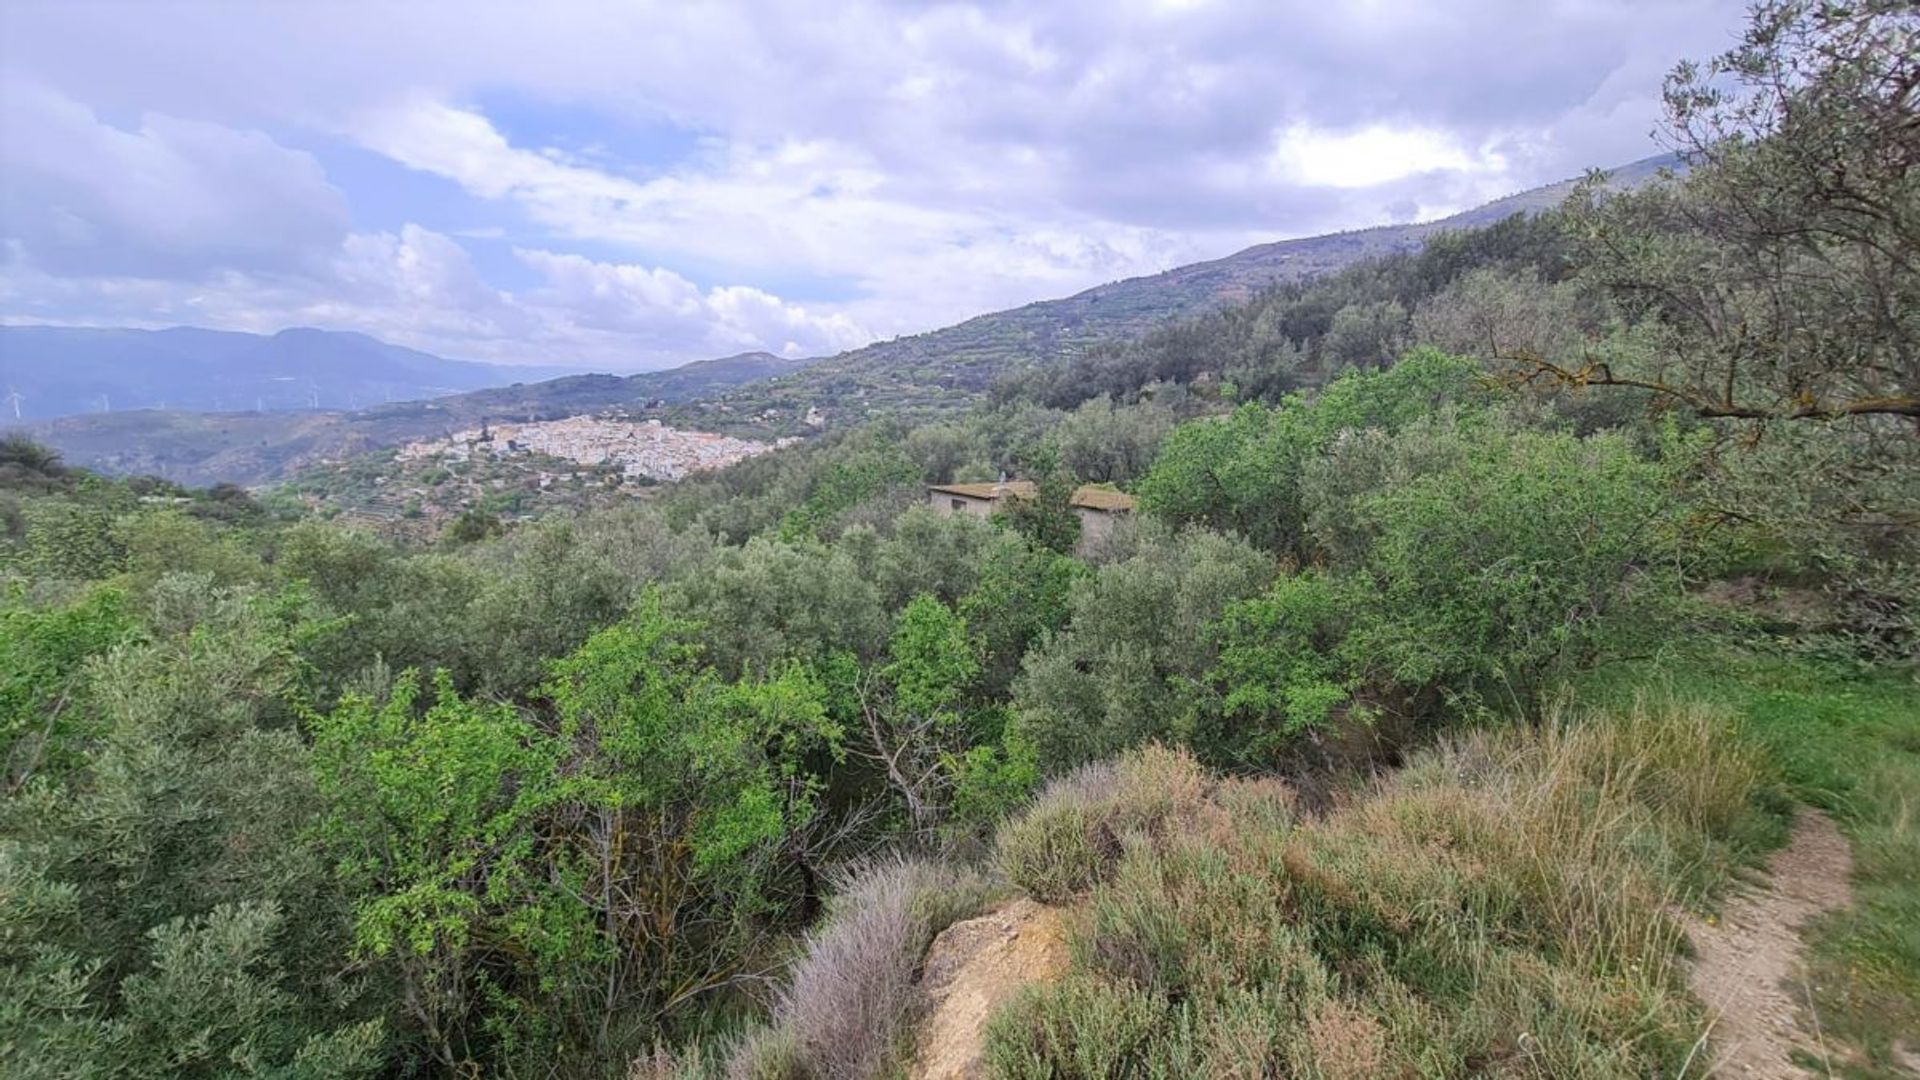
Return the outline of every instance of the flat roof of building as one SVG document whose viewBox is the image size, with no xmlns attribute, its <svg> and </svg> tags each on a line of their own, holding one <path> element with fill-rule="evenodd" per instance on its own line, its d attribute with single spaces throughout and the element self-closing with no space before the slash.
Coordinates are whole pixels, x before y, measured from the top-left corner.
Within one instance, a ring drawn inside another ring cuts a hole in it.
<svg viewBox="0 0 1920 1080">
<path fill-rule="evenodd" d="M 1031 498 L 1037 493 L 1037 486 L 1030 480 L 1012 480 L 999 482 L 929 485 L 929 491 L 955 495 L 986 501 L 995 501 L 1004 496 Z M 1110 512 L 1122 512 L 1134 510 L 1135 502 L 1132 496 L 1111 487 L 1099 485 L 1084 485 L 1074 491 L 1069 504 L 1075 507 Z"/>
</svg>

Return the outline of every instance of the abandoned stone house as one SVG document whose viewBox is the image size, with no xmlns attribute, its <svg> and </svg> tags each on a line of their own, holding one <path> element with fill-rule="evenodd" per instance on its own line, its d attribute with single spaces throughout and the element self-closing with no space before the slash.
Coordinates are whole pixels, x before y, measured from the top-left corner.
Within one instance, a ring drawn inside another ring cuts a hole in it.
<svg viewBox="0 0 1920 1080">
<path fill-rule="evenodd" d="M 995 512 L 1004 498 L 1033 498 L 1038 488 L 1032 481 L 1011 480 L 999 482 L 930 485 L 928 489 L 929 506 L 941 514 L 959 513 L 988 516 Z M 1071 494 L 1070 505 L 1082 524 L 1078 547 L 1083 553 L 1104 540 L 1110 533 L 1117 519 L 1132 512 L 1135 503 L 1131 496 L 1108 487 L 1084 485 Z"/>
</svg>

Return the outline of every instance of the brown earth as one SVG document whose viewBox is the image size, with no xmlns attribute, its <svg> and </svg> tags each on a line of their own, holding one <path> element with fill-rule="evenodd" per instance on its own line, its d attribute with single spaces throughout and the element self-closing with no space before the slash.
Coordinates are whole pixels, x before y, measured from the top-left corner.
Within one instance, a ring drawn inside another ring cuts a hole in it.
<svg viewBox="0 0 1920 1080">
<path fill-rule="evenodd" d="M 983 1055 L 986 1025 L 995 1010 L 1028 984 L 1058 980 L 1069 966 L 1066 912 L 1020 898 L 977 918 L 954 924 L 936 938 L 927 955 L 921 985 L 927 1012 L 920 1028 L 915 1059 L 909 1071 L 910 1080 L 968 1080 L 985 1075 Z"/>
<path fill-rule="evenodd" d="M 1829 1060 L 1810 1006 L 1812 988 L 1802 961 L 1804 946 L 1800 932 L 1811 919 L 1850 903 L 1851 852 L 1848 843 L 1828 817 L 1807 810 L 1797 820 L 1788 845 L 1770 861 L 1766 883 L 1734 897 L 1717 923 L 1692 920 L 1688 930 L 1697 955 L 1689 976 L 1692 988 L 1714 1017 L 1710 1036 L 1715 1053 L 1710 1074 L 1730 1080 L 1798 1080 L 1815 1075 L 1790 1060 L 1796 1051 L 1820 1062 Z"/>
</svg>

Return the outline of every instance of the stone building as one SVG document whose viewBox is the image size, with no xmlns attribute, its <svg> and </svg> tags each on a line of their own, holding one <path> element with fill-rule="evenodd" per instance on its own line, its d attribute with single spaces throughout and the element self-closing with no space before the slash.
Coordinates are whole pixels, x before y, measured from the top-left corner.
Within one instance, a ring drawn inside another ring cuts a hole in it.
<svg viewBox="0 0 1920 1080">
<path fill-rule="evenodd" d="M 994 513 L 1004 499 L 1033 498 L 1038 489 L 1032 481 L 1010 480 L 1000 482 L 930 485 L 928 489 L 928 505 L 937 512 L 944 514 L 969 514 L 985 517 Z M 1084 484 L 1071 495 L 1070 504 L 1081 524 L 1078 548 L 1083 553 L 1101 543 L 1111 532 L 1115 520 L 1134 511 L 1134 501 L 1131 496 L 1109 487 Z"/>
</svg>

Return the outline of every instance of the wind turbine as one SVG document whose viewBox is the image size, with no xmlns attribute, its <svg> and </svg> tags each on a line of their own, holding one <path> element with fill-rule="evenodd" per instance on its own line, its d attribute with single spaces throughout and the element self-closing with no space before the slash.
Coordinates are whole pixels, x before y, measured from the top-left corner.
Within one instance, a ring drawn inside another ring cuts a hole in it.
<svg viewBox="0 0 1920 1080">
<path fill-rule="evenodd" d="M 16 420 L 22 419 L 21 406 L 24 398 L 14 387 L 9 386 L 5 401 L 12 405 Z"/>
</svg>

